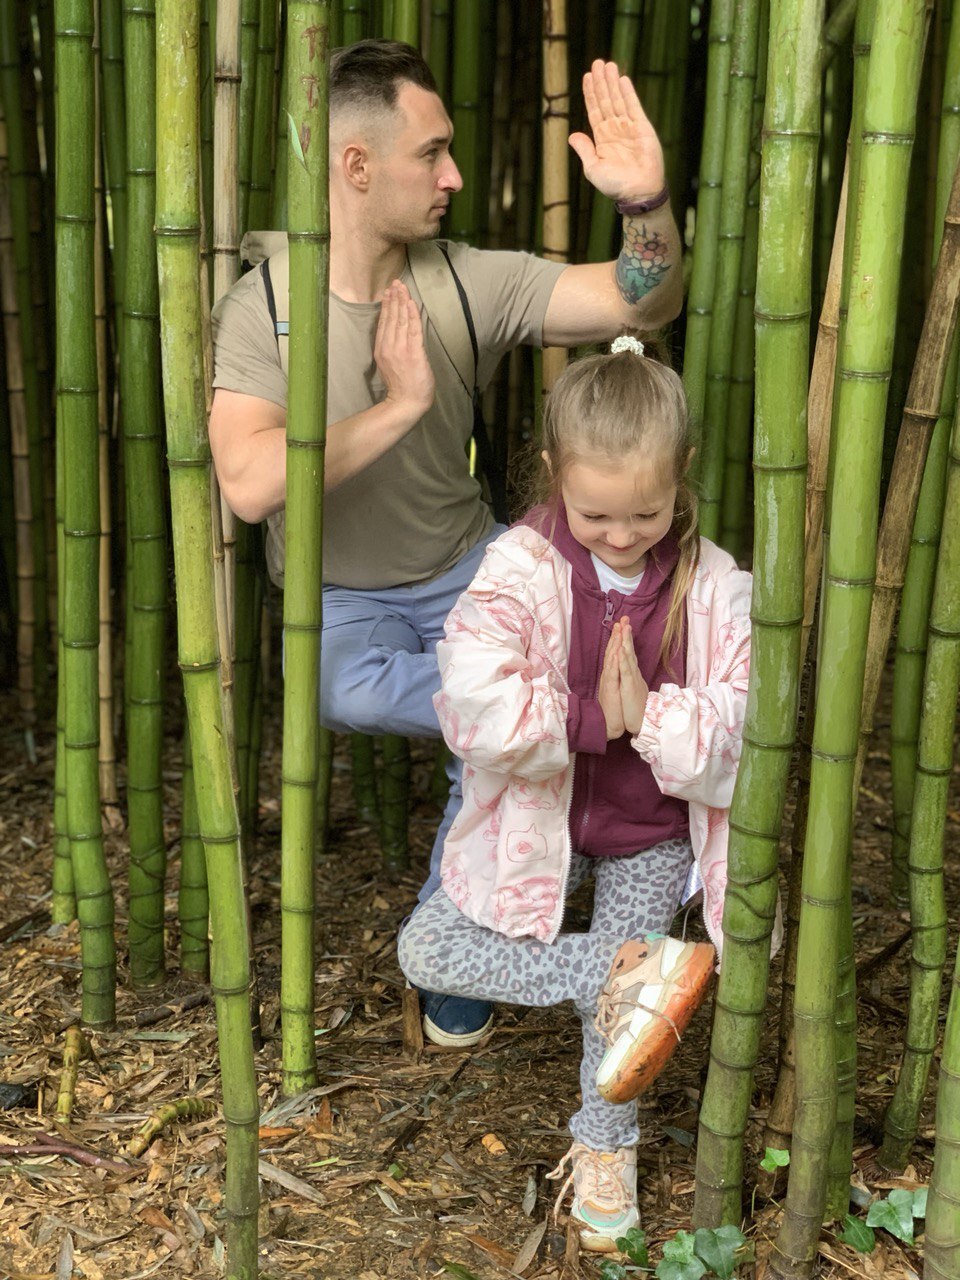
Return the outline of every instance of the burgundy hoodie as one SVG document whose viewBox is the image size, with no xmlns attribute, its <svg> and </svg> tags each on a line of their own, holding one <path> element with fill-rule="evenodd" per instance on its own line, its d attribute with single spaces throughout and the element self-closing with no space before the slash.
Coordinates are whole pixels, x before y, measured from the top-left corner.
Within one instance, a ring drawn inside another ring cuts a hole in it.
<svg viewBox="0 0 960 1280">
<path fill-rule="evenodd" d="M 536 507 L 521 521 L 546 537 L 571 565 L 572 609 L 567 677 L 570 692 L 567 721 L 568 743 L 576 754 L 572 804 L 568 820 L 573 850 L 591 856 L 622 856 L 652 847 L 666 839 L 688 835 L 687 803 L 661 793 L 649 765 L 631 745 L 628 733 L 608 742 L 604 717 L 597 696 L 602 662 L 614 621 L 626 616 L 630 620 L 639 669 L 651 690 L 658 690 L 663 683 L 685 683 L 686 622 L 670 663 L 660 661 L 659 653 L 667 620 L 679 547 L 672 532 L 649 551 L 643 578 L 630 596 L 602 590 L 589 551 L 575 539 L 569 529 L 563 503 L 556 508 Z"/>
</svg>

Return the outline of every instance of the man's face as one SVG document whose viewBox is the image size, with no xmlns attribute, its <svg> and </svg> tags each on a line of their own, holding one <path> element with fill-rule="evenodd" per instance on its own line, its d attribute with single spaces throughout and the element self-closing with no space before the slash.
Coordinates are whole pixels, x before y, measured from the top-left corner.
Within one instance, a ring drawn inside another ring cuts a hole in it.
<svg viewBox="0 0 960 1280">
<path fill-rule="evenodd" d="M 405 81 L 398 89 L 395 123 L 373 152 L 370 194 L 370 215 L 385 238 L 404 243 L 429 239 L 436 236 L 452 195 L 463 187 L 463 181 L 450 152 L 452 125 L 440 98 L 436 94 Z"/>
</svg>

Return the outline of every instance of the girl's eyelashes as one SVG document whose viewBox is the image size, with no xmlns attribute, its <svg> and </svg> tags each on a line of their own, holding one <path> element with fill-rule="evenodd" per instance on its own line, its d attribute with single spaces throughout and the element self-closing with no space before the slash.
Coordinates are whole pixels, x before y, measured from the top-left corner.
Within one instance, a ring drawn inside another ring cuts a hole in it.
<svg viewBox="0 0 960 1280">
<path fill-rule="evenodd" d="M 651 513 L 635 513 L 631 518 L 637 521 L 647 521 L 655 519 L 660 514 L 656 511 Z M 603 515 L 580 513 L 581 518 L 589 522 L 597 522 L 609 518 Z"/>
</svg>

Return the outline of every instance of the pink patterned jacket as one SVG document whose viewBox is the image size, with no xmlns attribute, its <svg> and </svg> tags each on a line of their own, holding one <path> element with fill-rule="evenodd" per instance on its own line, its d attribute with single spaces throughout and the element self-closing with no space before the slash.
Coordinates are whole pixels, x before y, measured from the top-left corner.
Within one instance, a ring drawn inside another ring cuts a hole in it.
<svg viewBox="0 0 960 1280">
<path fill-rule="evenodd" d="M 453 608 L 437 651 L 442 683 L 434 701 L 444 739 L 463 762 L 463 806 L 446 839 L 442 867 L 442 885 L 456 906 L 472 919 L 509 936 L 531 936 L 551 942 L 560 930 L 571 856 L 568 822 L 575 757 L 568 748 L 566 726 L 568 689 L 565 677 L 572 605 L 570 564 L 539 532 L 519 524 L 492 542 L 472 583 Z M 702 538 L 700 560 L 687 602 L 686 688 L 667 683 L 648 697 L 643 725 L 631 743 L 649 764 L 663 792 L 688 800 L 691 843 L 704 890 L 704 917 L 708 933 L 720 951 L 729 813 L 739 758 L 749 673 L 751 575 L 738 569 L 728 554 Z"/>
</svg>

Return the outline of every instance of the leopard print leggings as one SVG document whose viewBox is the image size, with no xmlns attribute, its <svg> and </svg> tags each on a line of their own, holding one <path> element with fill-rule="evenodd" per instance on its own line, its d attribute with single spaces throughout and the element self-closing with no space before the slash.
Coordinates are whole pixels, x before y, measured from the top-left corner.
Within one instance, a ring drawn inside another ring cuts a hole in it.
<svg viewBox="0 0 960 1280">
<path fill-rule="evenodd" d="M 687 839 L 672 839 L 633 855 L 617 858 L 587 858 L 574 854 L 569 887 L 572 892 L 591 871 L 595 878 L 594 907 L 589 933 L 560 933 L 552 944 L 528 937 L 510 938 L 472 921 L 455 906 L 442 888 L 417 910 L 400 933 L 398 948 L 400 965 L 409 982 L 430 991 L 522 1006 L 547 1007 L 572 999 L 580 1016 L 584 1041 L 580 1073 L 582 1103 L 568 1124 L 574 1140 L 604 1152 L 636 1144 L 639 1137 L 636 1102 L 613 1104 L 601 1098 L 594 1084 L 598 1065 L 607 1045 L 594 1027 L 598 998 L 618 949 L 625 940 L 669 931 L 693 856 Z"/>
</svg>

